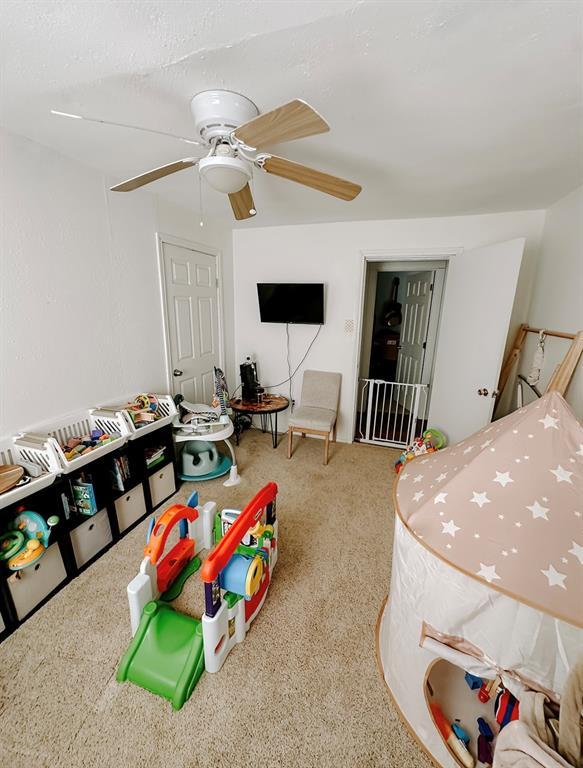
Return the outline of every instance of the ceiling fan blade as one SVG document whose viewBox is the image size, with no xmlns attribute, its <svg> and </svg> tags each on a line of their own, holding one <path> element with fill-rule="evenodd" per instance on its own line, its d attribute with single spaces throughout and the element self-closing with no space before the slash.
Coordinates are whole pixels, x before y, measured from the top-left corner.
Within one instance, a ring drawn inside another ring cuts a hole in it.
<svg viewBox="0 0 583 768">
<path fill-rule="evenodd" d="M 252 195 L 252 194 L 248 183 L 242 189 L 235 193 L 229 194 L 229 198 L 234 215 L 236 220 L 242 220 L 250 218 L 256 215 L 256 211 Z"/>
<path fill-rule="evenodd" d="M 290 161 L 280 157 L 268 155 L 261 166 L 268 173 L 288 179 L 341 199 L 347 201 L 353 200 L 360 192 L 362 187 L 352 182 L 322 172 L 295 162 Z"/>
<path fill-rule="evenodd" d="M 194 158 L 186 158 L 151 170 L 145 173 L 127 180 L 121 183 L 111 187 L 111 191 L 122 192 L 128 192 L 167 176 L 182 170 L 196 165 L 198 161 Z"/>
<path fill-rule="evenodd" d="M 82 120 L 99 124 L 108 125 L 118 127 L 127 128 L 140 131 L 169 137 L 177 139 L 189 144 L 204 146 L 203 142 L 187 137 L 185 137 L 167 132 L 154 129 L 146 128 L 139 126 L 89 117 L 55 110 L 51 110 L 51 114 L 62 117 Z"/>
<path fill-rule="evenodd" d="M 261 115 L 235 129 L 233 133 L 234 137 L 246 145 L 257 149 L 270 144 L 279 143 L 322 133 L 330 130 L 329 125 L 312 107 L 303 100 L 297 99 Z"/>
</svg>

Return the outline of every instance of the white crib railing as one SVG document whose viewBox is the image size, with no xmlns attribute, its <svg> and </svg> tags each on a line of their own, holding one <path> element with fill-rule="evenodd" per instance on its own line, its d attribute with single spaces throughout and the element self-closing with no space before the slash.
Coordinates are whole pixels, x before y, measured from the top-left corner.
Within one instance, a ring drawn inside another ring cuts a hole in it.
<svg viewBox="0 0 583 768">
<path fill-rule="evenodd" d="M 359 408 L 356 438 L 361 442 L 397 447 L 404 447 L 410 444 L 415 436 L 425 428 L 428 408 L 428 386 L 424 384 L 411 384 L 372 379 L 361 379 L 359 383 Z"/>
</svg>

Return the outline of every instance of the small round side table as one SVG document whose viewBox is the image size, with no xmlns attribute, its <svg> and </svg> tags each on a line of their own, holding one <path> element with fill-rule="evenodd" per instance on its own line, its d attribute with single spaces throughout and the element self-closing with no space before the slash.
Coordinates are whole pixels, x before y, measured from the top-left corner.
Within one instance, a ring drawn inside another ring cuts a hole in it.
<svg viewBox="0 0 583 768">
<path fill-rule="evenodd" d="M 251 400 L 246 400 L 239 398 L 234 398 L 228 403 L 235 415 L 235 433 L 237 447 L 239 444 L 239 438 L 242 431 L 241 418 L 244 414 L 252 416 L 259 415 L 261 419 L 261 428 L 263 432 L 267 432 L 268 424 L 272 439 L 272 445 L 274 449 L 278 446 L 278 435 L 277 431 L 278 419 L 278 413 L 285 410 L 289 407 L 289 400 L 285 396 L 269 394 L 265 394 L 261 401 Z"/>
</svg>

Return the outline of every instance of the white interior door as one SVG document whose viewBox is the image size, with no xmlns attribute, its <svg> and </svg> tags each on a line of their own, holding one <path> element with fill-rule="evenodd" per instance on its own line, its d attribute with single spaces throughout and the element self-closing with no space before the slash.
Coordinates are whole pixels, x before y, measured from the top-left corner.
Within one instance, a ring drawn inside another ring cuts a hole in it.
<svg viewBox="0 0 583 768">
<path fill-rule="evenodd" d="M 217 272 L 217 257 L 186 247 L 162 241 L 161 246 L 165 303 L 173 394 L 181 393 L 186 400 L 197 403 L 211 403 L 214 391 L 214 365 L 220 365 Z"/>
<path fill-rule="evenodd" d="M 432 298 L 432 284 L 434 272 L 426 272 L 410 273 L 406 279 L 404 296 L 401 301 L 402 307 L 402 320 L 399 352 L 396 376 L 396 382 L 416 384 L 422 383 L 422 375 Z"/>
<path fill-rule="evenodd" d="M 494 403 L 493 394 L 498 381 L 525 242 L 522 238 L 463 252 L 450 258 L 435 365 L 428 425 L 440 428 L 448 435 L 450 443 L 459 441 L 482 427 L 491 420 Z"/>
</svg>

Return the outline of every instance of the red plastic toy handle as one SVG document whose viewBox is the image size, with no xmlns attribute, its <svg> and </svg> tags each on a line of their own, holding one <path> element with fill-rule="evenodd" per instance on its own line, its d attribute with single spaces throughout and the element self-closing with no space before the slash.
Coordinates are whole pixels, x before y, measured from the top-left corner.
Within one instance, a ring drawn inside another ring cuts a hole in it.
<svg viewBox="0 0 583 768">
<path fill-rule="evenodd" d="M 198 512 L 196 508 L 192 508 L 181 504 L 175 504 L 165 510 L 156 523 L 152 531 L 149 541 L 144 550 L 145 556 L 149 557 L 152 564 L 155 566 L 163 552 L 168 537 L 173 527 L 182 519 L 186 519 L 192 522 L 198 518 Z"/>
<path fill-rule="evenodd" d="M 265 507 L 276 499 L 278 489 L 275 482 L 271 482 L 261 489 L 238 516 L 236 521 L 229 529 L 224 537 L 209 554 L 202 567 L 201 576 L 202 580 L 207 583 L 212 583 L 227 564 L 249 529 L 253 527 L 260 518 Z"/>
</svg>

